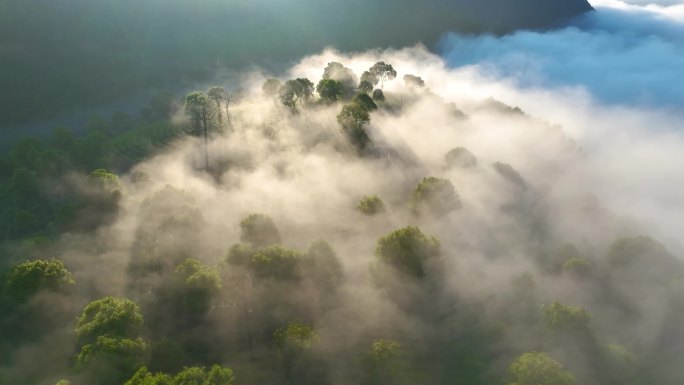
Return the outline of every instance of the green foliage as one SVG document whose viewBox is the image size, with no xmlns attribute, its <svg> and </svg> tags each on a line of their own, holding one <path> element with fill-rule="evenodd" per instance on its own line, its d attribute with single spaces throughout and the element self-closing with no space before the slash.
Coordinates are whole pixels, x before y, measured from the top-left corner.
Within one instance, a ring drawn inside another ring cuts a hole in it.
<svg viewBox="0 0 684 385">
<path fill-rule="evenodd" d="M 108 171 L 105 169 L 96 169 L 89 174 L 89 178 L 92 183 L 99 188 L 105 191 L 111 192 L 118 191 L 122 191 L 122 186 L 117 175 Z"/>
<path fill-rule="evenodd" d="M 63 379 L 61 380 L 60 380 L 54 385 L 71 385 L 71 382 L 69 380 Z"/>
<path fill-rule="evenodd" d="M 204 385 L 207 376 L 206 372 L 204 368 L 196 367 L 187 367 L 180 372 L 174 376 L 173 383 L 175 385 Z"/>
<path fill-rule="evenodd" d="M 385 206 L 382 200 L 378 196 L 374 195 L 372 196 L 366 196 L 361 199 L 357 206 L 357 209 L 366 215 L 370 216 L 386 212 Z"/>
<path fill-rule="evenodd" d="M 141 330 L 143 323 L 143 318 L 138 305 L 129 299 L 121 298 L 116 298 L 108 296 L 89 303 L 78 318 L 76 326 L 75 333 L 79 340 L 85 343 L 94 341 L 101 336 L 110 336 L 130 338 L 134 338 L 138 336 Z"/>
<path fill-rule="evenodd" d="M 359 105 L 365 109 L 365 110 L 370 112 L 371 111 L 377 110 L 377 105 L 373 100 L 371 97 L 364 93 L 360 93 L 353 99 L 353 103 Z"/>
<path fill-rule="evenodd" d="M 235 381 L 235 377 L 233 371 L 229 368 L 219 366 L 215 364 L 209 371 L 206 379 L 203 385 L 233 385 Z"/>
<path fill-rule="evenodd" d="M 576 378 L 569 372 L 558 362 L 544 353 L 536 352 L 530 352 L 524 354 L 519 357 L 510 365 L 509 370 L 512 380 L 508 385 L 572 385 L 576 384 Z"/>
<path fill-rule="evenodd" d="M 278 329 L 274 332 L 273 337 L 276 344 L 280 349 L 306 349 L 319 340 L 319 337 L 312 327 L 306 324 L 297 322 L 291 322 L 286 327 Z"/>
<path fill-rule="evenodd" d="M 173 381 L 169 375 L 162 373 L 150 373 L 147 368 L 148 367 L 143 366 L 123 385 L 173 385 Z"/>
<path fill-rule="evenodd" d="M 198 261 L 194 259 L 187 259 L 177 266 L 174 274 L 181 292 L 180 295 L 184 311 L 194 315 L 200 315 L 206 313 L 209 309 L 212 298 L 218 293 L 221 287 L 221 282 L 218 272 L 215 268 L 209 266 L 203 265 Z"/>
<path fill-rule="evenodd" d="M 314 84 L 309 79 L 303 78 L 298 78 L 293 80 L 289 80 L 279 89 L 279 97 L 282 104 L 290 108 L 293 112 L 297 112 L 297 102 L 301 100 L 308 100 L 313 95 L 314 89 Z"/>
<path fill-rule="evenodd" d="M 258 277 L 286 280 L 295 279 L 299 278 L 298 268 L 302 257 L 298 252 L 281 246 L 275 245 L 257 249 L 250 259 L 250 268 L 255 272 Z"/>
<path fill-rule="evenodd" d="M 323 102 L 330 104 L 337 102 L 341 98 L 343 91 L 343 84 L 335 80 L 329 79 L 323 79 L 317 84 L 316 90 L 319 94 Z"/>
<path fill-rule="evenodd" d="M 384 85 L 384 81 L 388 80 L 392 80 L 396 78 L 397 74 L 392 65 L 386 63 L 381 61 L 374 64 L 369 70 L 369 72 L 380 80 L 381 84 L 381 89 Z"/>
<path fill-rule="evenodd" d="M 199 91 L 195 91 L 188 94 L 185 99 L 185 113 L 189 116 L 191 124 L 191 129 L 190 133 L 194 135 L 208 135 L 208 131 L 214 120 L 218 115 L 218 110 L 208 97 Z"/>
<path fill-rule="evenodd" d="M 365 384 L 385 384 L 389 385 L 410 383 L 408 376 L 408 363 L 401 345 L 398 341 L 394 340 L 378 339 L 373 342 L 367 352 L 362 358 L 362 362 L 365 370 Z"/>
<path fill-rule="evenodd" d="M 374 74 L 369 71 L 364 71 L 362 74 L 360 81 L 369 83 L 373 86 L 377 85 L 380 81 L 380 79 Z"/>
<path fill-rule="evenodd" d="M 408 275 L 419 279 L 425 275 L 425 263 L 434 258 L 437 258 L 440 254 L 440 244 L 436 238 L 426 236 L 418 227 L 407 227 L 397 230 L 379 239 L 376 247 L 375 254 L 377 258 L 401 272 Z"/>
<path fill-rule="evenodd" d="M 571 275 L 580 278 L 584 278 L 589 277 L 592 273 L 592 265 L 590 261 L 584 258 L 579 258 L 575 257 L 567 260 L 562 267 L 563 273 Z"/>
<path fill-rule="evenodd" d="M 246 242 L 255 247 L 262 247 L 280 243 L 281 239 L 280 234 L 272 218 L 266 214 L 253 213 L 241 220 L 240 224 L 241 234 L 240 238 L 242 242 Z"/>
<path fill-rule="evenodd" d="M 563 305 L 555 301 L 553 304 L 543 306 L 544 320 L 547 326 L 553 329 L 562 330 L 577 330 L 581 331 L 588 330 L 591 317 L 589 313 L 584 309 L 580 307 L 575 307 Z"/>
<path fill-rule="evenodd" d="M 304 266 L 306 270 L 306 275 L 310 277 L 317 285 L 321 289 L 327 288 L 332 289 L 336 288 L 342 280 L 343 276 L 342 268 L 337 255 L 330 245 L 322 239 L 314 242 L 310 245 L 306 255 L 306 262 Z"/>
<path fill-rule="evenodd" d="M 447 179 L 432 177 L 425 177 L 417 186 L 410 197 L 409 204 L 410 209 L 416 214 L 442 215 L 461 208 L 461 204 L 460 199 L 452 183 Z"/>
<path fill-rule="evenodd" d="M 477 158 L 470 151 L 465 148 L 461 147 L 457 147 L 452 149 L 446 153 L 444 158 L 447 169 L 458 168 L 468 168 L 477 166 Z"/>
<path fill-rule="evenodd" d="M 621 238 L 617 240 L 611 245 L 606 258 L 608 263 L 615 268 L 626 268 L 641 264 L 647 264 L 659 262 L 671 258 L 666 248 L 661 244 L 649 237 L 643 236 Z"/>
<path fill-rule="evenodd" d="M 367 80 L 362 80 L 359 84 L 358 89 L 360 93 L 369 94 L 373 91 L 374 87 L 373 83 Z"/>
<path fill-rule="evenodd" d="M 127 370 L 134 370 L 138 368 L 143 364 L 147 347 L 144 341 L 139 337 L 134 339 L 130 338 L 123 338 L 104 335 L 97 337 L 93 343 L 83 345 L 76 357 L 76 368 L 82 370 L 93 364 L 96 361 L 102 360 L 111 362 L 116 360 L 116 365 Z"/>
<path fill-rule="evenodd" d="M 249 261 L 254 251 L 250 245 L 242 244 L 236 244 L 231 246 L 226 255 L 225 261 L 232 265 L 236 265 L 237 266 L 242 265 L 246 265 Z"/>
<path fill-rule="evenodd" d="M 341 111 L 337 116 L 337 120 L 340 125 L 351 141 L 359 150 L 365 149 L 370 141 L 370 140 L 364 127 L 370 123 L 370 116 L 367 110 L 359 104 L 353 103 L 354 104 L 344 106 Z"/>
<path fill-rule="evenodd" d="M 377 89 L 373 91 L 372 95 L 372 99 L 377 102 L 384 102 L 386 99 L 383 90 L 379 89 Z"/>
<path fill-rule="evenodd" d="M 71 286 L 75 284 L 70 272 L 64 267 L 62 260 L 54 259 L 28 261 L 15 266 L 8 275 L 5 282 L 4 294 L 13 300 L 19 302 L 24 301 L 34 294 L 42 290 L 58 291 Z"/>
</svg>

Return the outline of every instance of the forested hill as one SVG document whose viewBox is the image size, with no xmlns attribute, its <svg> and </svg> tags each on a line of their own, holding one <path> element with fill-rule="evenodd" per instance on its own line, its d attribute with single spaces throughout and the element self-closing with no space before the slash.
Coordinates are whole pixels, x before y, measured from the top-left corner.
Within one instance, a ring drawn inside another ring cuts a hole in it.
<svg viewBox="0 0 684 385">
<path fill-rule="evenodd" d="M 4 0 L 0 3 L 0 103 L 0 129 L 9 124 L 49 117 L 83 107 L 94 106 L 154 88 L 201 80 L 218 67 L 236 68 L 256 63 L 263 66 L 287 62 L 330 45 L 346 51 L 389 46 L 401 46 L 421 41 L 429 45 L 447 31 L 504 33 L 518 28 L 540 28 L 591 9 L 587 0 L 524 0 L 518 1 L 496 0 L 375 0 L 371 1 L 295 0 L 211 0 L 189 1 L 180 0 L 110 1 L 106 0 L 30 1 Z"/>
</svg>

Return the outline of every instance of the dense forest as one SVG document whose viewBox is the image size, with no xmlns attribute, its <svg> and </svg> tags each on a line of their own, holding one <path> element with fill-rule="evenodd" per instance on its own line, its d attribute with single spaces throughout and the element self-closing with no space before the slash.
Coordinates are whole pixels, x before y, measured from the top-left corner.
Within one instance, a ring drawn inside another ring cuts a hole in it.
<svg viewBox="0 0 684 385">
<path fill-rule="evenodd" d="M 136 117 L 123 112 L 91 119 L 78 134 L 59 126 L 48 137 L 21 139 L 0 159 L 1 239 L 0 384 L 125 385 L 341 384 L 394 385 L 404 384 L 609 385 L 681 384 L 684 372 L 678 362 L 684 350 L 684 266 L 666 247 L 643 231 L 648 228 L 609 210 L 585 188 L 583 151 L 558 127 L 494 99 L 475 99 L 462 92 L 455 98 L 433 92 L 430 84 L 453 82 L 425 63 L 376 52 L 350 58 L 309 57 L 281 76 L 244 73 L 239 89 L 220 85 L 182 95 L 159 91 Z"/>
</svg>

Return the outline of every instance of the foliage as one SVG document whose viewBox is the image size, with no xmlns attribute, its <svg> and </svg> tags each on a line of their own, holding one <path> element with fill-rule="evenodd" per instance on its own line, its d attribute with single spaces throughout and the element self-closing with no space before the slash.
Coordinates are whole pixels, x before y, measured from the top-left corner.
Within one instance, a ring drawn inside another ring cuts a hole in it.
<svg viewBox="0 0 684 385">
<path fill-rule="evenodd" d="M 317 84 L 316 90 L 319 94 L 321 98 L 325 103 L 330 104 L 337 102 L 341 98 L 343 91 L 343 87 L 342 83 L 332 79 L 323 79 Z"/>
<path fill-rule="evenodd" d="M 591 316 L 586 310 L 580 307 L 575 307 L 563 305 L 557 302 L 555 302 L 550 305 L 546 305 L 542 307 L 544 318 L 546 325 L 553 329 L 572 330 L 586 330 L 588 329 Z"/>
<path fill-rule="evenodd" d="M 426 236 L 419 228 L 410 226 L 395 231 L 383 237 L 378 240 L 375 255 L 383 262 L 403 273 L 416 278 L 424 277 L 426 268 L 425 264 L 430 260 L 436 258 L 440 255 L 440 244 L 436 238 Z"/>
<path fill-rule="evenodd" d="M 95 360 L 118 361 L 116 364 L 128 370 L 135 370 L 143 364 L 147 347 L 143 340 L 139 337 L 134 339 L 128 338 L 113 337 L 108 335 L 102 335 L 97 337 L 93 343 L 83 345 L 76 357 L 76 368 L 82 370 L 93 364 Z"/>
<path fill-rule="evenodd" d="M 240 224 L 241 234 L 240 238 L 242 242 L 246 242 L 255 247 L 267 246 L 280 243 L 281 239 L 279 231 L 272 218 L 265 214 L 253 213 L 241 220 Z"/>
<path fill-rule="evenodd" d="M 311 345 L 319 340 L 319 337 L 312 327 L 306 324 L 297 322 L 291 322 L 286 327 L 276 330 L 273 335 L 275 343 L 279 348 L 284 349 L 288 348 L 305 349 L 311 347 Z"/>
<path fill-rule="evenodd" d="M 562 269 L 564 273 L 569 274 L 573 276 L 581 278 L 585 278 L 589 277 L 592 273 L 592 265 L 590 261 L 584 258 L 579 258 L 575 257 L 570 259 L 563 263 Z"/>
<path fill-rule="evenodd" d="M 143 323 L 143 318 L 138 305 L 129 299 L 121 298 L 116 298 L 108 296 L 92 302 L 87 305 L 77 320 L 75 333 L 79 340 L 83 342 L 91 342 L 104 335 L 120 337 L 133 338 L 137 337 L 141 331 Z"/>
<path fill-rule="evenodd" d="M 372 92 L 374 88 L 374 84 L 367 80 L 362 80 L 359 84 L 358 89 L 360 93 L 363 93 L 368 94 Z"/>
<path fill-rule="evenodd" d="M 301 255 L 296 251 L 275 245 L 257 249 L 250 259 L 250 268 L 255 272 L 258 277 L 285 280 L 297 279 L 299 276 L 298 268 L 301 260 Z"/>
<path fill-rule="evenodd" d="M 361 359 L 365 368 L 365 384 L 399 384 L 410 383 L 408 376 L 408 363 L 401 345 L 397 340 L 378 339 L 373 341 L 370 347 Z"/>
<path fill-rule="evenodd" d="M 524 190 L 527 186 L 525 181 L 518 171 L 508 164 L 499 162 L 495 162 L 493 166 L 496 171 L 505 179 L 509 182 L 518 187 Z"/>
<path fill-rule="evenodd" d="M 221 282 L 217 269 L 203 265 L 198 261 L 194 259 L 187 259 L 175 268 L 175 277 L 179 284 L 180 294 L 179 296 L 185 312 L 196 315 L 200 315 L 206 313 L 209 309 L 211 300 L 219 291 L 221 287 Z"/>
<path fill-rule="evenodd" d="M 444 157 L 445 162 L 447 169 L 458 168 L 468 168 L 477 166 L 477 158 L 470 151 L 465 148 L 461 147 L 456 147 L 447 152 Z"/>
<path fill-rule="evenodd" d="M 576 384 L 576 379 L 571 373 L 565 370 L 561 364 L 544 353 L 536 352 L 531 352 L 523 354 L 519 357 L 510 365 L 509 370 L 512 380 L 508 385 L 572 385 Z"/>
<path fill-rule="evenodd" d="M 386 99 L 383 90 L 379 89 L 377 89 L 373 91 L 372 95 L 372 99 L 377 102 L 384 102 Z"/>
<path fill-rule="evenodd" d="M 372 196 L 366 196 L 361 199 L 357 206 L 358 210 L 362 212 L 363 214 L 372 216 L 378 214 L 386 212 L 385 206 L 381 199 L 378 196 L 374 195 Z"/>
<path fill-rule="evenodd" d="M 442 215 L 461 208 L 461 203 L 453 185 L 449 180 L 441 178 L 431 177 L 425 177 L 417 186 L 410 197 L 409 204 L 410 209 L 416 214 Z"/>
<path fill-rule="evenodd" d="M 371 97 L 364 93 L 360 93 L 353 99 L 353 103 L 358 105 L 362 107 L 367 111 L 373 111 L 378 109 L 377 105 L 373 100 Z"/>
<path fill-rule="evenodd" d="M 290 108 L 293 112 L 297 112 L 297 103 L 301 100 L 308 100 L 313 95 L 314 89 L 314 84 L 309 79 L 303 78 L 298 78 L 293 80 L 289 80 L 279 89 L 279 97 L 282 104 Z"/>
<path fill-rule="evenodd" d="M 8 275 L 5 281 L 4 294 L 15 301 L 24 301 L 34 294 L 42 290 L 58 291 L 71 286 L 75 284 L 71 274 L 65 267 L 61 260 L 52 258 L 54 259 L 28 261 L 15 266 Z"/>
<path fill-rule="evenodd" d="M 381 61 L 374 64 L 369 70 L 370 73 L 375 76 L 380 80 L 381 84 L 382 89 L 386 80 L 392 80 L 396 78 L 397 74 L 392 65 L 386 63 Z"/>
<path fill-rule="evenodd" d="M 370 141 L 370 140 L 364 127 L 370 123 L 370 116 L 367 110 L 359 104 L 354 103 L 354 104 L 344 106 L 341 111 L 337 116 L 337 121 L 345 132 L 352 143 L 360 150 L 365 149 Z"/>
<path fill-rule="evenodd" d="M 421 77 L 409 74 L 408 74 L 403 77 L 404 81 L 407 86 L 417 88 L 421 88 L 425 87 L 425 83 L 423 79 Z"/>
<path fill-rule="evenodd" d="M 202 135 L 206 136 L 214 120 L 218 114 L 218 110 L 208 97 L 198 90 L 187 95 L 185 99 L 185 112 L 189 115 L 192 128 L 191 133 L 195 135 Z"/>
<path fill-rule="evenodd" d="M 306 262 L 304 265 L 306 269 L 306 275 L 310 277 L 321 288 L 326 288 L 333 289 L 342 282 L 343 274 L 342 268 L 337 255 L 330 245 L 321 239 L 312 243 L 309 247 L 306 256 Z"/>
</svg>

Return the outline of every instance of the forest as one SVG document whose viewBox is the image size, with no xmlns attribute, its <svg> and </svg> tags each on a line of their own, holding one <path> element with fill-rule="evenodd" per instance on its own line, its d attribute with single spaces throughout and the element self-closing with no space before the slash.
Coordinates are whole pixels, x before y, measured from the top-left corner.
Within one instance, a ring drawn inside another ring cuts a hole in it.
<svg viewBox="0 0 684 385">
<path fill-rule="evenodd" d="M 684 370 L 679 363 L 684 344 L 684 269 L 681 260 L 639 222 L 608 210 L 586 187 L 583 170 L 589 167 L 583 150 L 559 127 L 492 98 L 474 98 L 430 59 L 422 47 L 408 51 L 374 52 L 350 56 L 327 53 L 303 59 L 286 73 L 244 72 L 239 87 L 215 86 L 181 95 L 160 90 L 135 116 L 119 110 L 109 117 L 94 117 L 78 130 L 57 126 L 48 137 L 19 139 L 0 159 L 0 383 L 18 385 L 345 385 L 463 384 L 472 385 L 680 385 Z M 440 95 L 431 88 L 447 82 L 458 96 Z"/>
</svg>

